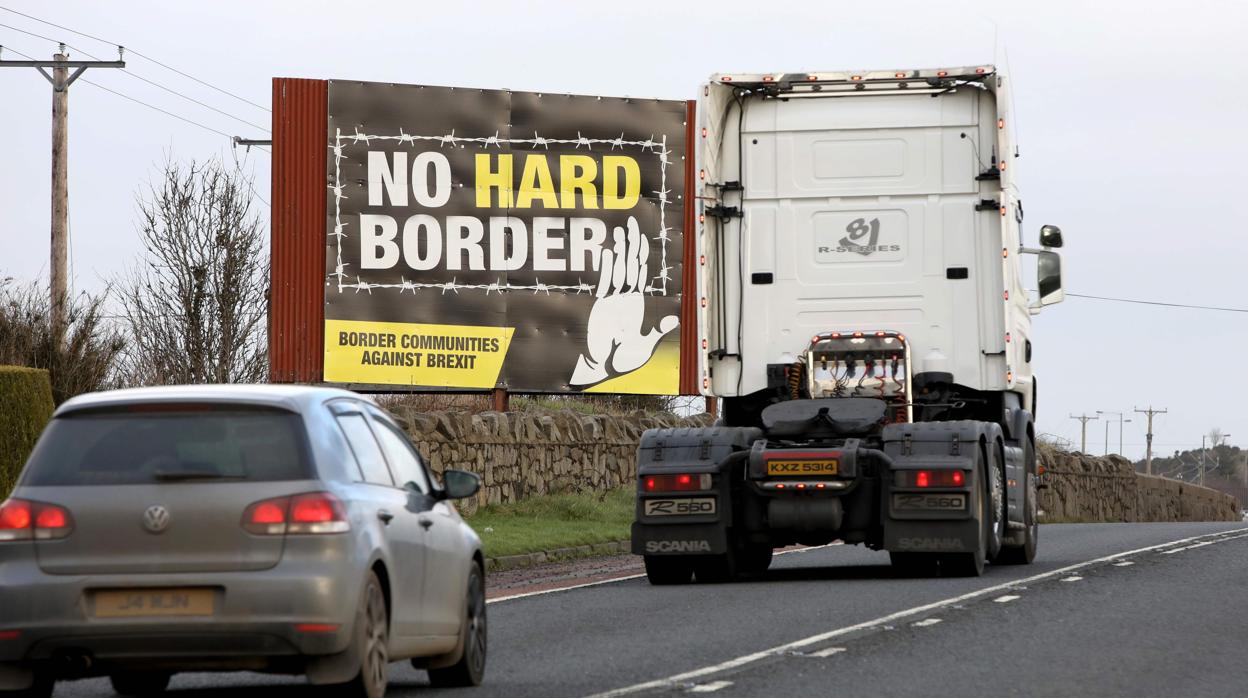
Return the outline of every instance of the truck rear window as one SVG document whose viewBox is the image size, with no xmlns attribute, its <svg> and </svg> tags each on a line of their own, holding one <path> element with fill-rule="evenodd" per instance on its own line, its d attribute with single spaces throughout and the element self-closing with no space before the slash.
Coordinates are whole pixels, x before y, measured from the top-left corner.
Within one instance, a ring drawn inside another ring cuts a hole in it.
<svg viewBox="0 0 1248 698">
<path fill-rule="evenodd" d="M 138 406 L 126 410 L 76 414 L 54 419 L 42 436 L 27 465 L 21 484 L 25 486 L 77 486 L 147 484 L 167 482 L 274 481 L 308 479 L 312 471 L 307 453 L 301 417 L 284 411 L 190 406 Z"/>
</svg>

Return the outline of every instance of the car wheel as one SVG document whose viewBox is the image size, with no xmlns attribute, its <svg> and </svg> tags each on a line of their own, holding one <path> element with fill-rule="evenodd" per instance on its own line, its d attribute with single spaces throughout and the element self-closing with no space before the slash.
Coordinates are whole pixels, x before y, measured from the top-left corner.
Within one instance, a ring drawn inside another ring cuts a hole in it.
<svg viewBox="0 0 1248 698">
<path fill-rule="evenodd" d="M 161 695 L 166 691 L 171 679 L 171 673 L 146 673 L 119 673 L 110 675 L 110 682 L 115 692 L 120 695 L 139 697 Z"/>
<path fill-rule="evenodd" d="M 354 623 L 352 646 L 350 650 L 360 663 L 359 671 L 353 680 L 336 688 L 333 695 L 344 695 L 361 698 L 383 698 L 387 688 L 388 649 L 388 610 L 380 583 L 375 573 L 369 571 Z"/>
<path fill-rule="evenodd" d="M 55 680 L 46 672 L 36 670 L 33 684 L 28 688 L 10 691 L 6 690 L 0 690 L 0 697 L 7 698 L 50 698 L 53 694 Z"/>
<path fill-rule="evenodd" d="M 668 585 L 687 584 L 691 581 L 693 574 L 693 566 L 686 558 L 678 556 L 644 556 L 644 563 L 647 579 L 653 585 Z"/>
<path fill-rule="evenodd" d="M 483 680 L 487 654 L 487 630 L 484 579 L 478 563 L 474 561 L 469 576 L 464 620 L 461 631 L 463 651 L 458 662 L 449 667 L 427 670 L 431 684 L 436 687 L 462 687 L 479 686 Z"/>
</svg>

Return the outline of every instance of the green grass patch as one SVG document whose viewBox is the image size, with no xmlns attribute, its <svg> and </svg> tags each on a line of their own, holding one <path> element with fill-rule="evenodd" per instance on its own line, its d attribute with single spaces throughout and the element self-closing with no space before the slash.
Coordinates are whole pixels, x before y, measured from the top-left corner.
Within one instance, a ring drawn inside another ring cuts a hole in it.
<svg viewBox="0 0 1248 698">
<path fill-rule="evenodd" d="M 605 492 L 588 492 L 534 497 L 518 502 L 486 506 L 465 518 L 482 539 L 486 557 L 497 557 L 627 539 L 634 516 L 635 489 L 630 485 Z"/>
</svg>

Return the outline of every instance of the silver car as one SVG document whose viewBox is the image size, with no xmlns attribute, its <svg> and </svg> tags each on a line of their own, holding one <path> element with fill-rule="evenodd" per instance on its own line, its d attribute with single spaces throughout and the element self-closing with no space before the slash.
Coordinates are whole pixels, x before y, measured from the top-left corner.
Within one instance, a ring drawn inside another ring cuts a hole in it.
<svg viewBox="0 0 1248 698">
<path fill-rule="evenodd" d="M 447 471 L 440 486 L 397 424 L 368 400 L 348 391 L 312 387 L 200 386 L 124 390 L 81 396 L 62 404 L 40 439 L 10 498 L 0 506 L 0 695 L 48 696 L 56 679 L 107 675 L 121 695 L 159 694 L 176 671 L 249 671 L 306 674 L 312 683 L 341 685 L 334 695 L 383 696 L 389 662 L 408 659 L 438 686 L 477 685 L 482 680 L 486 655 L 484 571 L 480 540 L 448 500 L 474 495 L 481 483 L 471 472 Z"/>
</svg>

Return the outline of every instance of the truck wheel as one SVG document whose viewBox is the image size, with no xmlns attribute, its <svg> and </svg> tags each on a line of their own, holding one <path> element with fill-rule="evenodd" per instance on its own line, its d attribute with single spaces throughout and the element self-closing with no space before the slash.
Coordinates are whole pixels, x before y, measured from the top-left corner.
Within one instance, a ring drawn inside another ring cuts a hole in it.
<svg viewBox="0 0 1248 698">
<path fill-rule="evenodd" d="M 940 557 L 936 554 L 926 553 L 915 553 L 890 551 L 890 562 L 897 574 L 902 577 L 931 577 L 936 575 L 939 570 Z"/>
<path fill-rule="evenodd" d="M 698 583 L 725 583 L 733 581 L 739 573 L 738 555 L 730 548 L 729 552 L 724 554 L 700 556 L 694 562 L 693 568 L 695 577 Z"/>
<path fill-rule="evenodd" d="M 1026 485 L 1024 489 L 1024 542 L 1022 546 L 1005 548 L 994 562 L 998 564 L 1029 564 L 1033 562 L 1037 549 L 1039 531 L 1038 518 L 1038 495 L 1036 486 L 1035 449 L 1029 438 L 1024 445 L 1024 458 Z"/>
<path fill-rule="evenodd" d="M 738 555 L 738 570 L 740 574 L 750 576 L 760 576 L 766 572 L 770 565 L 773 557 L 773 548 L 768 544 L 755 544 L 745 544 Z"/>
<path fill-rule="evenodd" d="M 1004 467 L 1004 453 L 998 448 L 998 465 L 994 467 L 989 465 L 989 461 L 985 456 L 983 460 L 988 473 L 989 509 L 992 519 L 988 529 L 989 533 L 986 543 L 986 560 L 994 563 L 1002 551 L 1007 519 L 1008 521 Z"/>
<path fill-rule="evenodd" d="M 653 585 L 666 585 L 689 584 L 693 575 L 693 565 L 687 558 L 678 556 L 644 556 L 644 564 L 648 581 Z"/>
<path fill-rule="evenodd" d="M 976 488 L 974 504 L 980 526 L 980 534 L 974 551 L 966 553 L 953 553 L 941 555 L 940 566 L 942 575 L 952 577 L 977 577 L 982 575 L 987 557 L 987 543 L 993 532 L 993 516 L 990 510 L 989 482 L 987 476 L 987 464 L 982 451 L 977 449 L 977 461 L 975 469 L 978 482 L 984 482 L 985 486 Z"/>
</svg>

